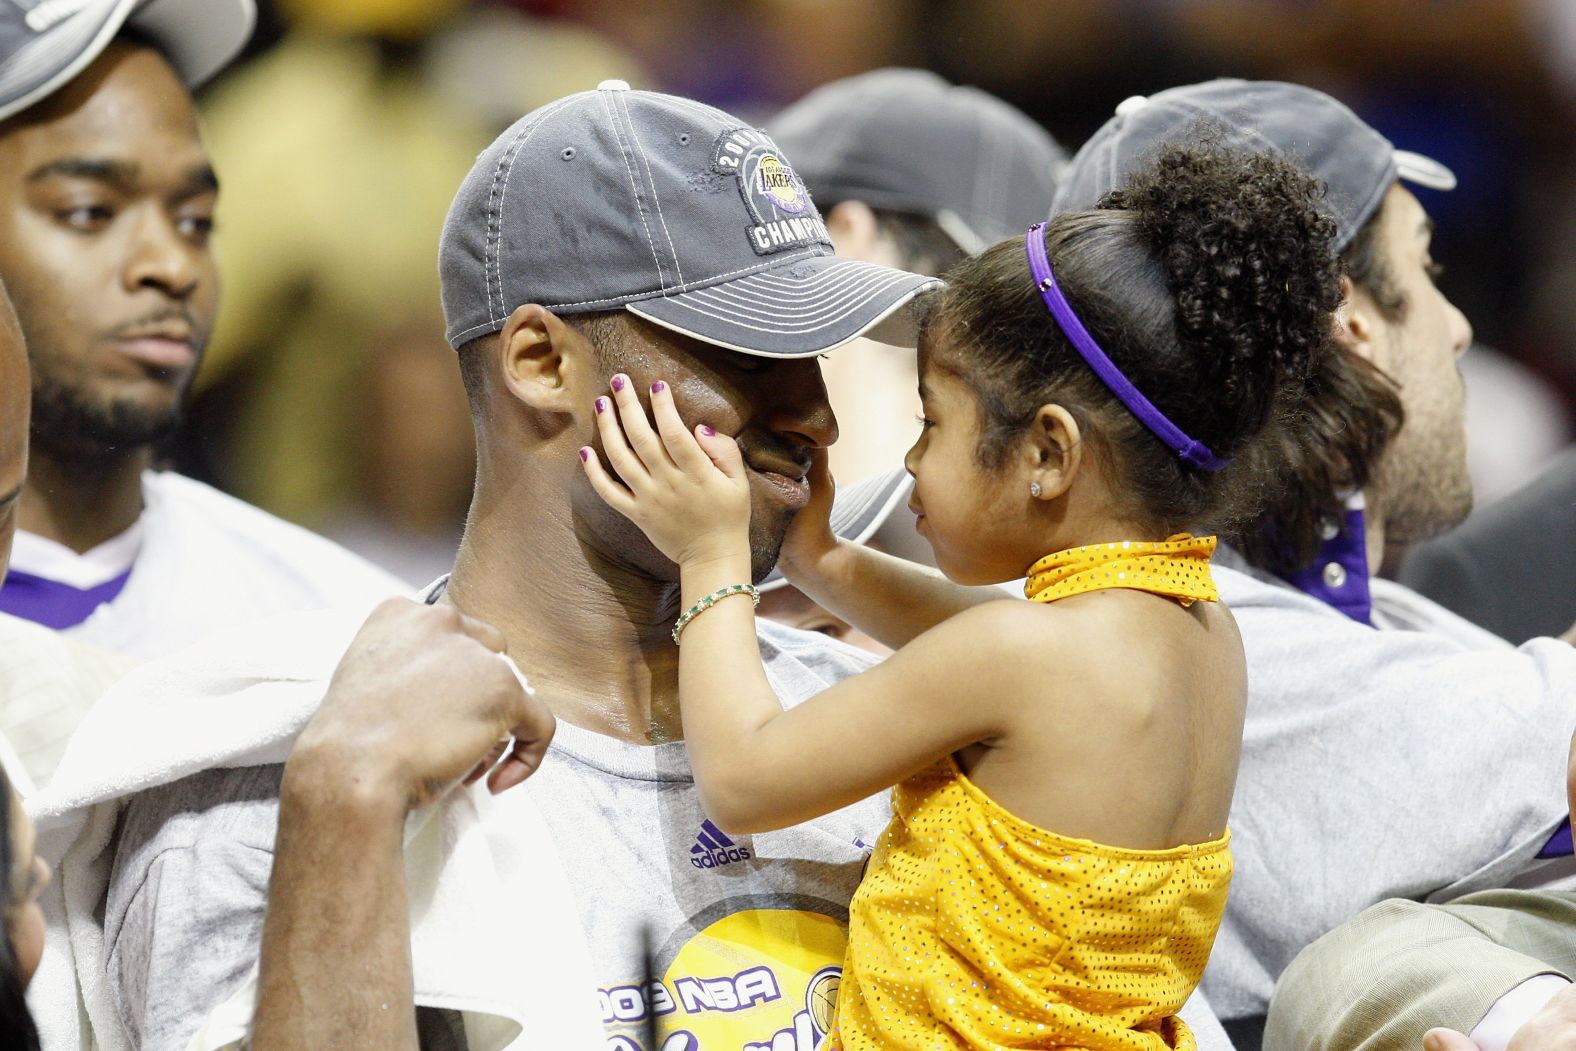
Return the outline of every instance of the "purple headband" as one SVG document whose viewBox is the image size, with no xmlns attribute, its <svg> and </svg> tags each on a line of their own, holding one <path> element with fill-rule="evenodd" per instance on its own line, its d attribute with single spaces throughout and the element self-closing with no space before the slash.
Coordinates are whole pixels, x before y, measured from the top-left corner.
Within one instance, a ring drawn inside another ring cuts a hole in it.
<svg viewBox="0 0 1576 1051">
<path fill-rule="evenodd" d="M 1119 401 L 1145 426 L 1185 462 L 1205 472 L 1219 471 L 1230 463 L 1230 459 L 1216 456 L 1208 447 L 1187 435 L 1171 421 L 1130 382 L 1101 349 L 1077 317 L 1055 280 L 1040 231 L 1046 225 L 1042 222 L 1031 227 L 1026 238 L 1027 257 L 1032 276 L 1051 314 L 1075 349 Z"/>
</svg>

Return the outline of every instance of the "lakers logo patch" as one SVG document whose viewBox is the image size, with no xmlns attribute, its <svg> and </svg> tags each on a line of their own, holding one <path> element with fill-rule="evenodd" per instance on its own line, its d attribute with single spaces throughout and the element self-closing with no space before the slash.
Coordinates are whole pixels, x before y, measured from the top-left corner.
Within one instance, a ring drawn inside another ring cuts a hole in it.
<svg viewBox="0 0 1576 1051">
<path fill-rule="evenodd" d="M 769 154 L 762 156 L 755 169 L 759 190 L 771 197 L 778 208 L 791 213 L 801 213 L 809 204 L 808 196 L 790 168 L 774 155 Z"/>
<path fill-rule="evenodd" d="M 754 251 L 760 256 L 819 243 L 830 248 L 830 237 L 802 181 L 787 162 L 769 136 L 756 129 L 738 128 L 719 137 L 713 154 L 713 166 L 716 171 L 734 176 L 750 218 L 746 234 Z"/>
</svg>

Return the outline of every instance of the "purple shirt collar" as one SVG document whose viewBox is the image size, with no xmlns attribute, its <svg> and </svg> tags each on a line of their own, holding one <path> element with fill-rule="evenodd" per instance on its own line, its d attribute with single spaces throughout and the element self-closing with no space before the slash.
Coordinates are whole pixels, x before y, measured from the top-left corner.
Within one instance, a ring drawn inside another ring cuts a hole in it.
<svg viewBox="0 0 1576 1051">
<path fill-rule="evenodd" d="M 1333 607 L 1359 623 L 1371 626 L 1372 604 L 1369 581 L 1364 512 L 1360 500 L 1349 504 L 1342 523 L 1327 521 L 1322 530 L 1323 542 L 1313 562 L 1301 570 L 1280 574 L 1281 578 L 1310 596 Z"/>
<path fill-rule="evenodd" d="M 129 569 L 118 576 L 101 584 L 85 589 L 17 570 L 10 571 L 0 588 L 0 611 L 57 630 L 74 627 L 87 620 L 99 606 L 113 601 L 125 587 L 133 570 Z"/>
</svg>

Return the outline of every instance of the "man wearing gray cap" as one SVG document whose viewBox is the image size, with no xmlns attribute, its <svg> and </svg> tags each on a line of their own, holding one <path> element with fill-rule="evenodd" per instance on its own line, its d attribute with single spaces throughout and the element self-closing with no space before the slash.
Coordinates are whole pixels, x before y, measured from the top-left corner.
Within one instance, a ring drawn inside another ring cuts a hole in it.
<svg viewBox="0 0 1576 1051">
<path fill-rule="evenodd" d="M 1326 183 L 1347 275 L 1337 337 L 1348 352 L 1308 382 L 1312 389 L 1300 439 L 1241 467 L 1267 476 L 1262 513 L 1246 527 L 1228 530 L 1237 558 L 1217 558 L 1217 584 L 1240 625 L 1249 665 L 1250 698 L 1232 827 L 1237 868 L 1228 910 L 1203 986 L 1216 1010 L 1248 1032 L 1267 1009 L 1275 981 L 1305 945 L 1386 897 L 1441 898 L 1573 868 L 1562 785 L 1576 712 L 1576 650 L 1560 639 L 1538 639 L 1516 649 L 1399 585 L 1372 576 L 1385 543 L 1421 540 L 1457 525 L 1470 506 L 1458 357 L 1470 342 L 1470 326 L 1433 284 L 1430 220 L 1408 185 L 1448 190 L 1455 178 L 1437 162 L 1397 149 L 1339 102 L 1317 91 L 1289 84 L 1219 80 L 1128 101 L 1075 157 L 1058 192 L 1057 210 L 1093 207 L 1156 143 L 1200 133 L 1226 145 L 1291 153 Z M 1347 1005 L 1319 1002 L 1331 1018 Z"/>
<path fill-rule="evenodd" d="M 659 377 L 671 383 L 680 412 L 737 437 L 752 477 L 752 554 L 757 580 L 771 569 L 788 522 L 807 499 L 810 454 L 837 437 L 816 357 L 864 333 L 911 340 L 910 302 L 932 279 L 834 256 L 820 215 L 787 157 L 767 135 L 710 106 L 609 82 L 526 115 L 482 154 L 456 194 L 440 243 L 440 274 L 448 332 L 473 409 L 480 461 L 473 505 L 453 572 L 425 595 L 500 628 L 508 648 L 558 718 L 558 731 L 542 768 L 516 793 L 454 802 L 478 808 L 484 862 L 470 886 L 478 897 L 490 886 L 521 916 L 569 914 L 584 928 L 609 1048 L 681 1049 L 763 1047 L 809 1050 L 825 1030 L 840 967 L 847 903 L 888 808 L 879 798 L 779 833 L 729 838 L 706 821 L 688 768 L 677 709 L 677 569 L 588 487 L 576 451 L 594 442 L 595 399 L 616 372 L 644 388 Z M 246 1012 L 246 967 L 257 951 L 280 781 L 279 767 L 219 759 L 219 767 L 138 795 L 125 810 L 104 912 L 106 976 L 137 1046 L 182 1049 L 225 1005 Z M 873 663 L 858 652 L 763 621 L 759 636 L 771 675 L 785 695 L 799 700 Z M 503 1045 L 473 990 L 443 987 L 474 967 L 439 955 L 415 937 L 416 1003 L 446 1011 L 472 1049 Z M 545 865 L 521 830 L 544 822 L 573 888 L 572 900 L 534 897 L 534 869 Z M 160 686 L 222 711 L 234 687 L 220 677 Z M 569 947 L 521 939 L 506 948 L 543 966 L 573 958 Z M 363 783 L 356 768 L 381 749 L 344 748 L 346 785 Z M 292 678 L 280 653 L 279 690 L 323 689 L 319 678 Z M 106 705 L 140 701 L 122 689 Z M 534 1047 L 528 1018 L 520 1047 Z M 445 1026 L 423 1023 L 429 1040 Z"/>
<path fill-rule="evenodd" d="M 33 443 L 11 574 L 0 591 L 0 610 L 101 647 L 143 657 L 173 652 L 209 631 L 266 614 L 364 600 L 366 606 L 401 589 L 396 580 L 337 546 L 175 473 L 155 469 L 155 449 L 174 431 L 217 311 L 219 274 L 210 238 L 218 181 L 203 146 L 190 89 L 215 74 L 240 50 L 254 22 L 253 0 L 9 0 L 0 4 L 0 272 L 10 289 L 32 359 Z"/>
</svg>

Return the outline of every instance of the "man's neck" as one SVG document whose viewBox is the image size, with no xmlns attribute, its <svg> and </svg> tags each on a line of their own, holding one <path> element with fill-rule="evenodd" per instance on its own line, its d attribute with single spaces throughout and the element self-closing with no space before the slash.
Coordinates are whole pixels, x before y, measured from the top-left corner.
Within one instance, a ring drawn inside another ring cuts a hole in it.
<svg viewBox="0 0 1576 1051">
<path fill-rule="evenodd" d="M 89 464 L 56 460 L 34 447 L 20 505 L 18 523 L 20 528 L 82 553 L 128 530 L 137 520 L 144 508 L 140 476 L 151 463 L 151 451 L 145 448 Z"/>
<path fill-rule="evenodd" d="M 621 567 L 603 564 L 567 533 L 564 520 L 549 521 L 546 515 L 527 524 L 504 516 L 473 513 L 445 597 L 463 612 L 494 625 L 507 637 L 508 651 L 555 714 L 567 722 L 631 743 L 653 744 L 682 739 L 677 690 L 678 654 L 669 634 L 677 611 L 678 588 L 672 583 L 640 578 Z"/>
<path fill-rule="evenodd" d="M 1371 486 L 1364 491 L 1364 517 L 1365 549 L 1370 577 L 1376 576 L 1385 560 L 1386 548 L 1386 532 L 1384 522 L 1384 506 L 1381 498 Z"/>
</svg>

